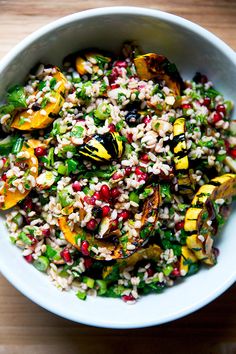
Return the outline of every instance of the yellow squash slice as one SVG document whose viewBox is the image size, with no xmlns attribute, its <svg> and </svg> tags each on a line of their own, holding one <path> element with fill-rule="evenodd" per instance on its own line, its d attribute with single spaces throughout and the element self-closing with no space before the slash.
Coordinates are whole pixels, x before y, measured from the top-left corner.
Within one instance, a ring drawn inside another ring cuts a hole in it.
<svg viewBox="0 0 236 354">
<path fill-rule="evenodd" d="M 17 190 L 13 192 L 9 190 L 10 186 L 9 187 L 8 181 L 6 181 L 0 190 L 0 196 L 4 196 L 4 202 L 0 204 L 0 209 L 2 210 L 6 210 L 13 207 L 14 206 L 19 202 L 22 200 L 29 194 L 30 190 L 26 190 L 23 194 L 18 190 Z M 29 158 L 24 160 L 24 162 L 27 166 L 27 169 L 29 169 L 29 174 L 35 178 L 37 177 L 38 173 L 38 160 L 34 154 L 34 149 L 29 147 L 23 146 L 21 151 L 26 151 L 30 154 Z M 33 166 L 34 168 L 34 172 L 30 170 Z"/>
<path fill-rule="evenodd" d="M 141 80 L 149 80 L 156 79 L 160 81 L 165 81 L 167 86 L 171 89 L 176 96 L 180 95 L 183 82 L 181 77 L 175 65 L 169 62 L 169 60 L 164 56 L 159 54 L 153 53 L 148 53 L 148 54 L 137 56 L 134 60 L 135 67 L 138 75 Z"/>
<path fill-rule="evenodd" d="M 182 276 L 187 275 L 189 271 L 190 265 L 190 263 L 197 263 L 198 261 L 198 259 L 194 253 L 186 246 L 182 246 L 181 250 L 182 252 L 180 259 L 180 272 Z"/>
<path fill-rule="evenodd" d="M 111 58 L 105 56 L 98 52 L 94 52 L 88 51 L 84 53 L 81 53 L 76 57 L 75 64 L 76 71 L 81 75 L 84 75 L 88 73 L 90 74 L 88 67 L 88 62 L 89 62 L 91 66 L 89 66 L 93 72 L 97 72 L 99 69 L 98 63 L 97 62 L 100 57 L 102 61 L 102 62 L 109 63 L 111 60 Z"/>
<path fill-rule="evenodd" d="M 153 194 L 144 204 L 143 208 L 143 212 L 141 220 L 141 226 L 139 230 L 139 235 L 136 237 L 132 237 L 124 246 L 124 237 L 128 239 L 129 235 L 128 234 L 119 238 L 114 242 L 107 238 L 102 240 L 96 238 L 92 235 L 83 229 L 75 225 L 73 232 L 69 225 L 67 217 L 61 217 L 58 219 L 59 227 L 63 233 L 66 240 L 79 250 L 81 250 L 80 241 L 78 244 L 78 238 L 83 235 L 88 243 L 89 245 L 89 249 L 93 248 L 92 253 L 90 253 L 90 256 L 98 260 L 106 260 L 105 256 L 99 253 L 93 252 L 94 248 L 103 248 L 105 253 L 107 251 L 109 255 L 109 259 L 119 259 L 126 258 L 130 256 L 139 249 L 144 242 L 149 236 L 153 230 L 155 226 L 158 216 L 158 208 L 160 204 L 160 194 L 159 187 L 156 187 Z M 154 216 L 154 222 L 150 224 L 147 220 L 152 216 Z M 133 249 L 127 249 L 130 247 L 125 247 L 129 244 L 134 246 Z"/>
<path fill-rule="evenodd" d="M 209 265 L 215 264 L 215 256 L 212 248 L 213 242 L 214 230 L 210 230 L 212 222 L 216 222 L 212 202 L 218 199 L 223 199 L 225 200 L 235 195 L 236 195 L 236 174 L 225 174 L 212 180 L 207 184 L 203 185 L 196 194 L 191 204 L 191 207 L 186 211 L 184 228 L 186 232 L 191 233 L 191 235 L 187 237 L 186 241 L 188 248 L 192 250 L 196 257 L 200 260 Z"/>
<path fill-rule="evenodd" d="M 53 76 L 60 84 L 54 92 L 52 90 L 52 95 L 56 102 L 48 102 L 42 110 L 46 112 L 42 114 L 41 110 L 32 113 L 28 113 L 27 110 L 18 113 L 15 117 L 10 127 L 15 129 L 27 131 L 39 129 L 43 129 L 50 125 L 54 121 L 55 117 L 59 112 L 64 102 L 64 99 L 62 95 L 65 91 L 65 86 L 67 81 L 63 74 L 57 68 L 57 72 Z M 38 94 L 36 90 L 35 95 Z"/>
<path fill-rule="evenodd" d="M 190 177 L 189 167 L 189 163 L 187 147 L 186 138 L 185 139 L 186 125 L 185 118 L 177 118 L 174 123 L 173 128 L 173 146 L 174 158 L 175 168 L 177 176 L 178 181 L 179 193 L 184 195 L 188 194 L 189 195 L 193 194 L 194 187 Z"/>
</svg>

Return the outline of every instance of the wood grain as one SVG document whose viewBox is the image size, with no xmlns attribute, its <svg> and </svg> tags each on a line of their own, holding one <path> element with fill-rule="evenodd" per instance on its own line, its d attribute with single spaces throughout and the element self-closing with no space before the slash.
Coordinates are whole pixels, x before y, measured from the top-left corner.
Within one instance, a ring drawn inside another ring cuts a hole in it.
<svg viewBox="0 0 236 354">
<path fill-rule="evenodd" d="M 88 354 L 133 353 L 137 354 L 148 353 L 207 354 L 231 354 L 236 353 L 236 286 L 234 286 L 218 299 L 211 304 L 196 313 L 172 323 L 157 327 L 135 330 L 111 330 L 94 328 L 73 323 L 57 317 L 38 307 L 15 290 L 4 278 L 0 275 L 0 354 Z M 236 0 L 226 0 L 217 1 L 209 0 L 130 0 L 128 4 L 126 0 L 100 0 L 96 1 L 68 0 L 10 0 L 6 1 L 0 0 L 0 58 L 22 39 L 36 29 L 49 22 L 62 16 L 75 12 L 95 7 L 122 5 L 146 6 L 170 12 L 182 16 L 203 26 L 214 33 L 236 50 Z"/>
</svg>

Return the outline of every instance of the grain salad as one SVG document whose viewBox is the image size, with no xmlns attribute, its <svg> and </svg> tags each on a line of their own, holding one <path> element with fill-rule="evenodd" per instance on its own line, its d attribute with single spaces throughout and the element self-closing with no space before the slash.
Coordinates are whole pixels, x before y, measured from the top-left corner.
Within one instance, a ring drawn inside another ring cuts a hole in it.
<svg viewBox="0 0 236 354">
<path fill-rule="evenodd" d="M 150 293 L 158 293 L 198 271 L 202 267 L 216 265 L 219 252 L 215 245 L 215 239 L 230 213 L 230 206 L 236 194 L 236 121 L 232 120 L 233 103 L 222 96 L 205 75 L 197 72 L 191 80 L 183 80 L 175 64 L 170 62 L 164 55 L 155 53 L 143 53 L 139 47 L 127 42 L 118 56 L 95 49 L 84 50 L 66 57 L 61 68 L 47 64 L 40 64 L 31 70 L 24 84 L 11 87 L 7 93 L 5 103 L 0 108 L 1 131 L 0 152 L 0 209 L 4 212 L 11 242 L 21 249 L 24 259 L 38 270 L 47 274 L 52 283 L 61 290 L 74 290 L 79 299 L 85 300 L 88 295 L 94 296 L 119 297 L 129 304 L 135 303 L 140 296 Z"/>
</svg>

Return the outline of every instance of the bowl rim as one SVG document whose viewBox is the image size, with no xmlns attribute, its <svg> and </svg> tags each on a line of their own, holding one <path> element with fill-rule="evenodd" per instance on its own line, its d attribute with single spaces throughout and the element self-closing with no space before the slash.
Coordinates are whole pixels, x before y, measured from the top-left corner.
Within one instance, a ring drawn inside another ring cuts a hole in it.
<svg viewBox="0 0 236 354">
<path fill-rule="evenodd" d="M 95 8 L 75 13 L 62 17 L 43 26 L 26 37 L 10 50 L 0 61 L 0 73 L 5 69 L 18 54 L 47 33 L 64 26 L 88 18 L 94 18 L 106 15 L 124 15 L 128 14 L 136 16 L 144 16 L 156 19 L 167 21 L 189 30 L 205 38 L 210 42 L 213 42 L 216 47 L 236 66 L 236 56 L 234 51 L 226 43 L 210 32 L 197 24 L 179 16 L 162 11 L 150 8 L 131 6 L 115 6 L 111 7 L 107 7 Z M 178 312 L 159 321 L 145 321 L 135 324 L 129 324 L 123 323 L 119 324 L 111 322 L 105 324 L 102 320 L 96 319 L 92 322 L 83 318 L 80 319 L 78 314 L 75 316 L 70 316 L 64 313 L 64 311 L 56 307 L 49 306 L 46 301 L 40 295 L 36 295 L 25 289 L 24 284 L 21 279 L 16 277 L 13 270 L 8 267 L 2 262 L 0 257 L 0 270 L 3 276 L 20 292 L 29 299 L 46 310 L 69 320 L 87 325 L 105 328 L 122 329 L 141 328 L 163 324 L 181 318 L 198 310 L 214 300 L 229 288 L 236 280 L 236 272 L 227 278 L 219 287 L 192 306 L 184 309 L 180 312 Z"/>
</svg>

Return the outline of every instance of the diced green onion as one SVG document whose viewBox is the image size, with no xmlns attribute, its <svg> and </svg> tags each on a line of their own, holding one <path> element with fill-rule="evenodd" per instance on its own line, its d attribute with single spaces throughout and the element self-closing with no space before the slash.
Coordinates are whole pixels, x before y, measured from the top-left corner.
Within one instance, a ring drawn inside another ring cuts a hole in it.
<svg viewBox="0 0 236 354">
<path fill-rule="evenodd" d="M 98 291 L 98 295 L 104 295 L 106 293 L 107 289 L 107 285 L 106 281 L 102 280 L 96 280 L 96 284 L 99 288 Z"/>
<path fill-rule="evenodd" d="M 100 120 L 106 120 L 110 115 L 110 108 L 108 104 L 106 103 L 103 103 L 99 104 L 97 108 L 94 112 L 95 117 L 99 119 Z"/>
<path fill-rule="evenodd" d="M 66 175 L 67 173 L 67 167 L 63 165 L 59 165 L 57 171 L 58 173 L 62 175 Z"/>
<path fill-rule="evenodd" d="M 12 148 L 12 154 L 16 154 L 20 152 L 22 148 L 24 140 L 24 138 L 18 138 L 14 144 Z"/>
<path fill-rule="evenodd" d="M 81 300 L 86 300 L 87 295 L 86 292 L 80 291 L 79 290 L 76 294 L 77 298 Z"/>
<path fill-rule="evenodd" d="M 92 196 L 94 192 L 95 191 L 90 190 L 89 187 L 85 186 L 87 187 L 84 187 L 82 191 L 87 195 Z"/>
<path fill-rule="evenodd" d="M 67 173 L 70 174 L 71 172 L 75 172 L 77 168 L 78 163 L 77 161 L 72 159 L 68 159 L 67 162 Z"/>
<path fill-rule="evenodd" d="M 138 204 L 139 202 L 139 198 L 138 194 L 136 194 L 133 190 L 129 195 L 129 197 L 130 201 L 134 202 Z"/>
<path fill-rule="evenodd" d="M 11 220 L 19 226 L 21 226 L 23 222 L 23 216 L 19 213 Z"/>
<path fill-rule="evenodd" d="M 32 241 L 31 240 L 26 234 L 26 233 L 22 231 L 21 233 L 20 231 L 19 238 L 19 239 L 23 241 L 26 245 L 31 245 Z"/>
<path fill-rule="evenodd" d="M 54 149 L 53 147 L 49 149 L 49 151 L 47 159 L 47 163 L 48 167 L 51 166 L 55 165 L 54 164 Z"/>
<path fill-rule="evenodd" d="M 163 270 L 163 272 L 165 276 L 169 276 L 173 270 L 174 268 L 170 265 L 166 266 Z"/>
<path fill-rule="evenodd" d="M 44 256 L 39 256 L 41 257 L 37 257 L 39 258 L 33 262 L 34 267 L 38 270 L 42 272 L 46 272 L 49 266 L 49 262 L 48 258 L 47 258 Z"/>
<path fill-rule="evenodd" d="M 92 289 L 93 287 L 94 289 L 95 280 L 89 277 L 84 276 L 82 281 L 87 285 L 87 287 Z"/>
</svg>

